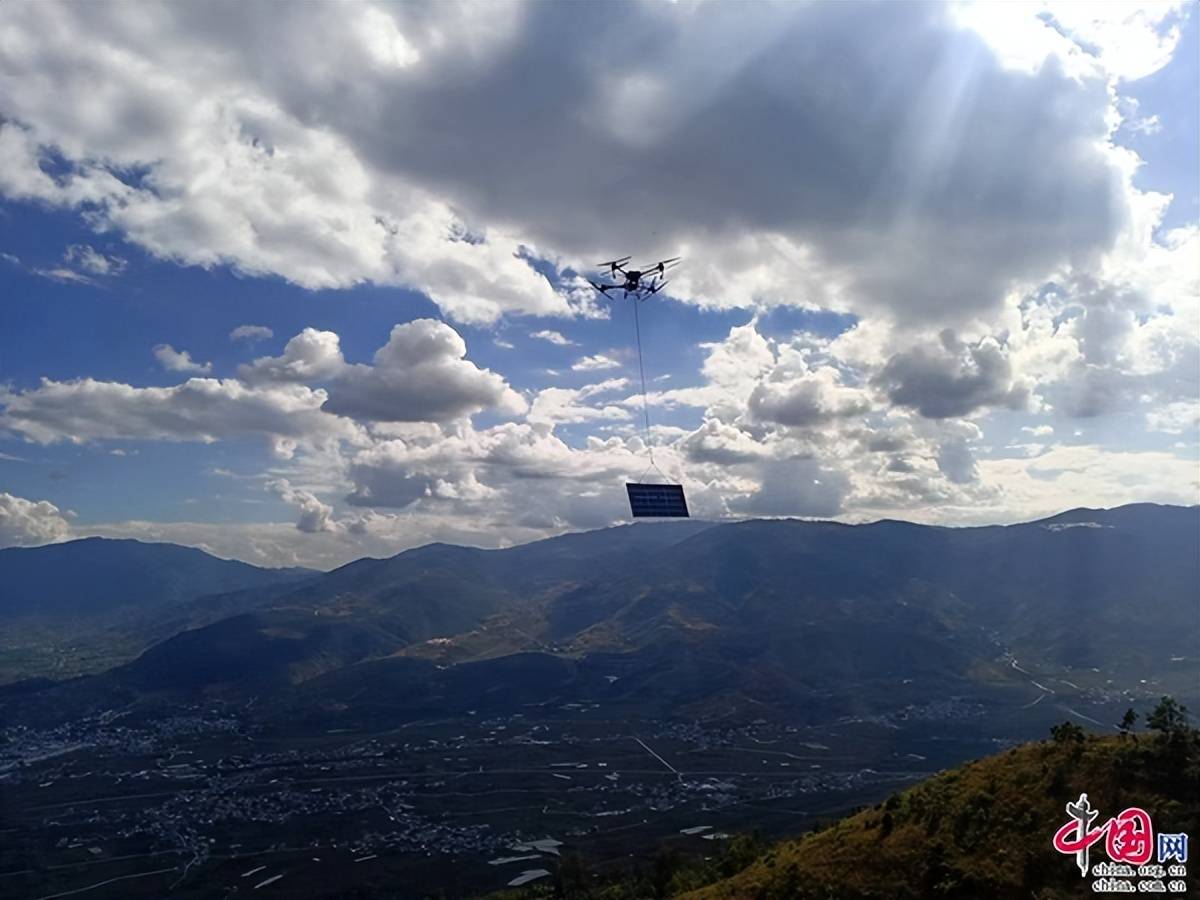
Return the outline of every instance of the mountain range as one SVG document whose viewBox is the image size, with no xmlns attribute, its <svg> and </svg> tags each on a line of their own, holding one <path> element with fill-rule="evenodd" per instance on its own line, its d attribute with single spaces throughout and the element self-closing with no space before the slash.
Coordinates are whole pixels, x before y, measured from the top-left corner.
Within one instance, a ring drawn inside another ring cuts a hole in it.
<svg viewBox="0 0 1200 900">
<path fill-rule="evenodd" d="M 0 548 L 0 620 L 26 618 L 62 619 L 83 616 L 101 616 L 124 610 L 145 611 L 177 606 L 202 596 L 247 589 L 262 590 L 278 585 L 293 585 L 317 573 L 303 568 L 265 569 L 239 561 L 216 558 L 198 549 L 163 543 L 146 543 L 129 539 L 89 538 L 37 547 Z"/>
<path fill-rule="evenodd" d="M 263 570 L 170 545 L 86 541 L 0 554 L 5 612 L 141 609 L 135 626 L 150 645 L 129 661 L 99 675 L 16 691 L 36 708 L 69 711 L 177 696 L 271 694 L 285 715 L 362 722 L 534 703 L 599 702 L 647 715 L 704 718 L 782 713 L 800 720 L 888 714 L 897 709 L 920 710 L 947 697 L 966 697 L 997 709 L 1012 710 L 1046 697 L 1111 706 L 1138 682 L 1190 695 L 1200 637 L 1195 588 L 1200 582 L 1200 509 L 1141 504 L 1109 510 L 1075 510 L 1032 523 L 951 529 L 888 520 L 864 525 L 790 520 L 640 524 L 562 536 L 499 551 L 433 544 L 386 559 L 363 559 L 322 575 L 299 570 Z"/>
</svg>

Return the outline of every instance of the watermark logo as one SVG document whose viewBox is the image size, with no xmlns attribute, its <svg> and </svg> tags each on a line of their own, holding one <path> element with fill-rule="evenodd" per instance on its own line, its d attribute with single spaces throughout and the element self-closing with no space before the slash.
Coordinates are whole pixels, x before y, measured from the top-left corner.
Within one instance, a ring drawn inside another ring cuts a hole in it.
<svg viewBox="0 0 1200 900">
<path fill-rule="evenodd" d="M 1188 837 L 1186 833 L 1172 834 L 1160 834 L 1158 836 L 1158 856 L 1157 860 L 1160 864 L 1171 861 L 1175 861 L 1179 863 L 1186 863 L 1188 856 Z"/>
<path fill-rule="evenodd" d="M 1082 877 L 1095 876 L 1091 889 L 1096 893 L 1186 893 L 1186 866 L 1188 851 L 1188 836 L 1183 833 L 1176 834 L 1158 833 L 1156 844 L 1151 814 L 1138 807 L 1129 807 L 1097 826 L 1100 815 L 1083 792 L 1077 800 L 1066 804 L 1067 821 L 1056 832 L 1053 838 L 1054 850 L 1073 857 Z M 1091 864 L 1091 848 L 1103 839 L 1105 852 L 1110 861 Z"/>
</svg>

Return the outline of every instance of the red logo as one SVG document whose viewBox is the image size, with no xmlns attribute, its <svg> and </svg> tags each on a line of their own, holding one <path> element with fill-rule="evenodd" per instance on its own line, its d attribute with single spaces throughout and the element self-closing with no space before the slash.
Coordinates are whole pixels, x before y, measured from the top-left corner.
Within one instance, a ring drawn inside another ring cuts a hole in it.
<svg viewBox="0 0 1200 900">
<path fill-rule="evenodd" d="M 1077 802 L 1066 804 L 1066 810 L 1071 819 L 1057 830 L 1053 839 L 1053 846 L 1060 853 L 1074 856 L 1083 876 L 1088 872 L 1089 851 L 1092 845 L 1104 837 L 1106 853 L 1112 861 L 1140 866 L 1149 862 L 1152 857 L 1154 844 L 1152 823 L 1149 814 L 1141 808 L 1129 807 L 1096 828 L 1091 827 L 1100 814 L 1091 808 L 1086 794 L 1081 794 Z"/>
</svg>

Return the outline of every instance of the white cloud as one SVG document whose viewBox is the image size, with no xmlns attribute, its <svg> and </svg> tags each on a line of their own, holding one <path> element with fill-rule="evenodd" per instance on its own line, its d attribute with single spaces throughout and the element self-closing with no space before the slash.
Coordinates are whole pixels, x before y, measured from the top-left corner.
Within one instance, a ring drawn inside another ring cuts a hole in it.
<svg viewBox="0 0 1200 900">
<path fill-rule="evenodd" d="M 239 374 L 247 383 L 299 383 L 325 381 L 342 371 L 344 363 L 339 336 L 334 332 L 322 331 L 309 327 L 288 341 L 282 355 L 277 357 L 264 356 L 257 359 L 251 364 L 239 367 Z"/>
<path fill-rule="evenodd" d="M 1158 409 L 1153 409 L 1146 413 L 1147 427 L 1153 431 L 1176 435 L 1185 434 L 1195 439 L 1200 435 L 1200 401 L 1196 400 L 1172 402 Z"/>
<path fill-rule="evenodd" d="M 791 516 L 830 517 L 841 514 L 850 480 L 841 472 L 825 468 L 816 459 L 800 459 L 774 461 L 762 466 L 760 487 L 747 498 L 732 507 L 735 512 L 758 516 Z"/>
<path fill-rule="evenodd" d="M 120 275 L 125 269 L 128 261 L 115 255 L 108 256 L 89 245 L 83 244 L 69 246 L 64 254 L 64 261 L 93 275 L 102 276 L 113 276 Z"/>
<path fill-rule="evenodd" d="M 52 268 L 33 268 L 34 273 L 46 279 L 62 283 L 71 283 L 85 285 L 95 285 L 95 280 L 70 268 L 60 266 Z"/>
<path fill-rule="evenodd" d="M 335 533 L 341 530 L 341 526 L 333 517 L 333 507 L 320 501 L 312 492 L 293 487 L 287 479 L 274 479 L 266 483 L 266 488 L 274 493 L 286 503 L 297 508 L 300 514 L 296 527 L 299 531 L 310 534 L 325 532 Z"/>
<path fill-rule="evenodd" d="M 770 450 L 744 430 L 716 419 L 706 418 L 701 426 L 684 437 L 679 446 L 689 459 L 696 462 L 729 465 L 752 462 L 770 457 Z"/>
<path fill-rule="evenodd" d="M 244 341 L 249 343 L 253 343 L 272 338 L 274 334 L 273 330 L 267 326 L 245 324 L 238 326 L 231 330 L 229 338 L 233 341 Z"/>
<path fill-rule="evenodd" d="M 70 525 L 57 506 L 47 501 L 32 501 L 0 491 L 0 547 L 41 545 L 69 539 L 71 532 Z"/>
<path fill-rule="evenodd" d="M 1077 507 L 1108 507 L 1135 502 L 1155 502 L 1194 505 L 1200 502 L 1200 462 L 1195 457 L 1160 451 L 1117 451 L 1092 445 L 1058 446 L 1035 458 L 979 460 L 982 478 L 1004 485 L 1004 495 L 972 512 L 973 521 L 1012 520 L 1035 517 Z"/>
<path fill-rule="evenodd" d="M 550 343 L 559 346 L 574 346 L 575 342 L 568 339 L 559 332 L 552 330 L 542 330 L 531 333 L 530 337 Z"/>
<path fill-rule="evenodd" d="M 578 389 L 548 388 L 538 392 L 526 417 L 529 422 L 549 425 L 604 420 L 628 420 L 631 413 L 625 408 L 610 401 L 599 405 L 585 402 L 597 396 L 626 388 L 629 383 L 627 379 L 610 379 L 605 381 Z"/>
<path fill-rule="evenodd" d="M 1179 38 L 1170 7 L 1120 14 L 1053 5 L 1056 32 L 1034 4 L 970 5 L 989 20 L 985 29 L 964 28 L 959 5 L 866 8 L 840 4 L 787 4 L 754 8 L 626 5 L 602 16 L 563 17 L 551 7 L 359 6 L 351 14 L 314 4 L 278 11 L 251 1 L 203 22 L 188 8 L 163 4 L 136 27 L 128 14 L 27 3 L 8 12 L 8 67 L 0 76 L 0 191 L 88 212 L 88 220 L 164 258 L 201 266 L 229 264 L 249 274 L 276 274 L 307 287 L 343 287 L 366 281 L 415 286 L 457 319 L 483 323 L 511 310 L 544 315 L 599 314 L 594 298 L 567 285 L 559 293 L 527 260 L 584 268 L 613 246 L 663 246 L 689 259 L 672 283 L 673 296 L 707 306 L 793 304 L 905 315 L 905 320 L 955 324 L 997 310 L 1007 291 L 1073 261 L 1104 254 L 1130 222 L 1135 197 L 1125 156 L 1107 144 L 1114 117 L 1114 79 L 1142 77 L 1168 60 Z M 635 35 L 650 48 L 633 71 L 611 72 L 572 52 L 579 34 Z M 1038 52 L 1021 71 L 1008 66 L 996 34 Z M 612 184 L 625 196 L 654 198 L 637 216 L 612 215 Z M 62 174 L 51 176 L 37 162 L 54 148 Z M 652 117 L 656 127 L 629 130 L 632 109 Z"/>
<path fill-rule="evenodd" d="M 62 382 L 44 378 L 38 388 L 16 393 L 0 391 L 0 428 L 42 444 L 66 441 L 77 443 L 108 439 L 138 439 L 211 442 L 218 440 L 255 436 L 266 437 L 279 455 L 289 456 L 300 442 L 317 444 L 332 441 L 361 442 L 363 430 L 351 421 L 320 411 L 327 397 L 324 391 L 293 384 L 253 387 L 233 379 L 193 378 L 177 386 L 140 388 L 125 384 L 84 379 Z"/>
<path fill-rule="evenodd" d="M 213 365 L 209 362 L 200 363 L 193 360 L 188 351 L 178 351 L 168 344 L 158 344 L 153 349 L 154 356 L 163 368 L 169 371 L 205 374 L 210 372 Z"/>
<path fill-rule="evenodd" d="M 954 5 L 952 11 L 956 19 L 986 41 L 1005 66 L 1033 74 L 1051 61 L 1077 77 L 1104 77 L 1113 79 L 1136 80 L 1154 73 L 1169 61 L 1180 39 L 1180 28 L 1171 22 L 1185 6 L 1178 0 L 1150 3 L 1107 0 L 1103 3 L 1080 3 L 1073 0 L 1036 0 L 1020 3 L 998 4 L 981 1 Z"/>
<path fill-rule="evenodd" d="M 471 415 L 489 408 L 502 413 L 519 414 L 526 410 L 526 402 L 500 375 L 479 367 L 466 359 L 467 345 L 456 331 L 444 323 L 429 319 L 420 319 L 394 327 L 386 345 L 375 353 L 373 365 L 347 365 L 339 369 L 330 386 L 330 395 L 325 407 L 328 411 L 358 419 L 380 422 L 444 421 Z"/>
<path fill-rule="evenodd" d="M 510 308 L 547 315 L 570 313 L 572 305 L 523 259 L 521 240 L 494 226 L 477 242 L 457 239 L 461 217 L 450 204 L 423 186 L 378 171 L 344 134 L 296 116 L 271 86 L 249 80 L 244 65 L 263 53 L 217 38 L 199 58 L 167 49 L 177 39 L 201 34 L 167 8 L 152 18 L 162 28 L 153 44 L 143 44 L 124 29 L 122 16 L 89 22 L 90 15 L 37 14 L 8 21 L 10 44 L 38 51 L 7 54 L 17 68 L 0 75 L 0 111 L 9 120 L 0 130 L 0 193 L 69 208 L 88 207 L 87 220 L 99 229 L 112 229 L 157 257 L 204 267 L 227 264 L 252 275 L 276 274 L 307 288 L 346 287 L 365 281 L 413 286 L 431 296 L 447 313 L 465 321 L 488 322 Z M 388 74 L 377 66 L 380 30 L 360 23 L 393 19 L 383 8 L 364 7 L 358 16 L 299 16 L 292 25 L 328 28 L 320 49 L 329 55 L 341 43 L 348 67 L 367 62 L 363 84 Z M 66 90 L 81 104 L 69 112 L 39 110 L 20 95 L 41 84 L 62 105 Z M 74 165 L 68 174 L 51 178 L 38 164 L 50 149 Z M 125 183 L 113 171 L 145 169 L 140 184 Z M 116 110 L 109 123 L 98 122 L 87 109 Z"/>
<path fill-rule="evenodd" d="M 1157 114 L 1144 118 L 1131 120 L 1126 122 L 1124 126 L 1131 132 L 1147 136 L 1153 135 L 1161 132 L 1163 127 L 1158 115 Z"/>
<path fill-rule="evenodd" d="M 833 419 L 864 415 L 873 407 L 867 391 L 844 385 L 839 371 L 830 365 L 810 371 L 805 365 L 800 371 L 776 370 L 770 378 L 759 382 L 750 395 L 748 405 L 751 416 L 758 421 L 802 428 L 820 424 Z"/>
<path fill-rule="evenodd" d="M 68 246 L 64 252 L 60 264 L 52 267 L 36 267 L 31 270 L 36 274 L 53 281 L 86 285 L 98 285 L 97 278 L 119 276 L 125 269 L 128 261 L 118 256 L 108 256 L 88 244 Z M 20 262 L 16 256 L 6 256 L 14 265 Z M 0 152 L 3 151 L 2 141 L 4 136 L 0 135 Z"/>
<path fill-rule="evenodd" d="M 289 341 L 280 357 L 262 357 L 240 368 L 241 379 L 194 378 L 173 387 L 140 388 L 125 384 L 84 379 L 66 382 L 44 379 L 38 388 L 16 392 L 0 389 L 0 428 L 42 444 L 113 439 L 147 439 L 206 442 L 257 435 L 267 437 L 278 456 L 290 457 L 298 446 L 319 447 L 342 441 L 357 445 L 365 441 L 366 429 L 355 421 L 382 422 L 448 421 L 486 410 L 519 415 L 527 410 L 527 402 L 498 375 L 467 361 L 465 343 L 453 328 L 433 320 L 418 320 L 394 327 L 387 343 L 375 355 L 373 366 L 345 363 L 336 333 L 306 329 Z M 166 368 L 208 371 L 186 355 L 163 344 L 154 351 Z"/>
<path fill-rule="evenodd" d="M 622 364 L 611 357 L 604 354 L 596 354 L 582 357 L 575 362 L 571 367 L 573 371 L 598 371 L 619 368 Z"/>
</svg>

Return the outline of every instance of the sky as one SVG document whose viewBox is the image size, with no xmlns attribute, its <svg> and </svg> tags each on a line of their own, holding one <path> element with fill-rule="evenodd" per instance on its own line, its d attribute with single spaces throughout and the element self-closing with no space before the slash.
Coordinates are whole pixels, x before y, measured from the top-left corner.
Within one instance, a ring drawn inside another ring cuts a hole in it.
<svg viewBox="0 0 1200 900">
<path fill-rule="evenodd" d="M 411 3 L 46 3 L 0 4 L 0 548 L 97 535 L 171 541 L 264 565 L 333 566 L 438 540 L 492 547 L 628 521 L 624 484 L 656 466 L 684 486 L 694 516 L 787 516 L 967 525 L 1028 520 L 1078 506 L 1200 502 L 1200 13 L 1195 2 L 1137 3 Z M 601 297 L 586 284 L 599 260 L 632 254 L 638 262 L 682 255 L 666 289 L 640 306 L 651 429 L 644 431 L 631 302 Z"/>
</svg>

